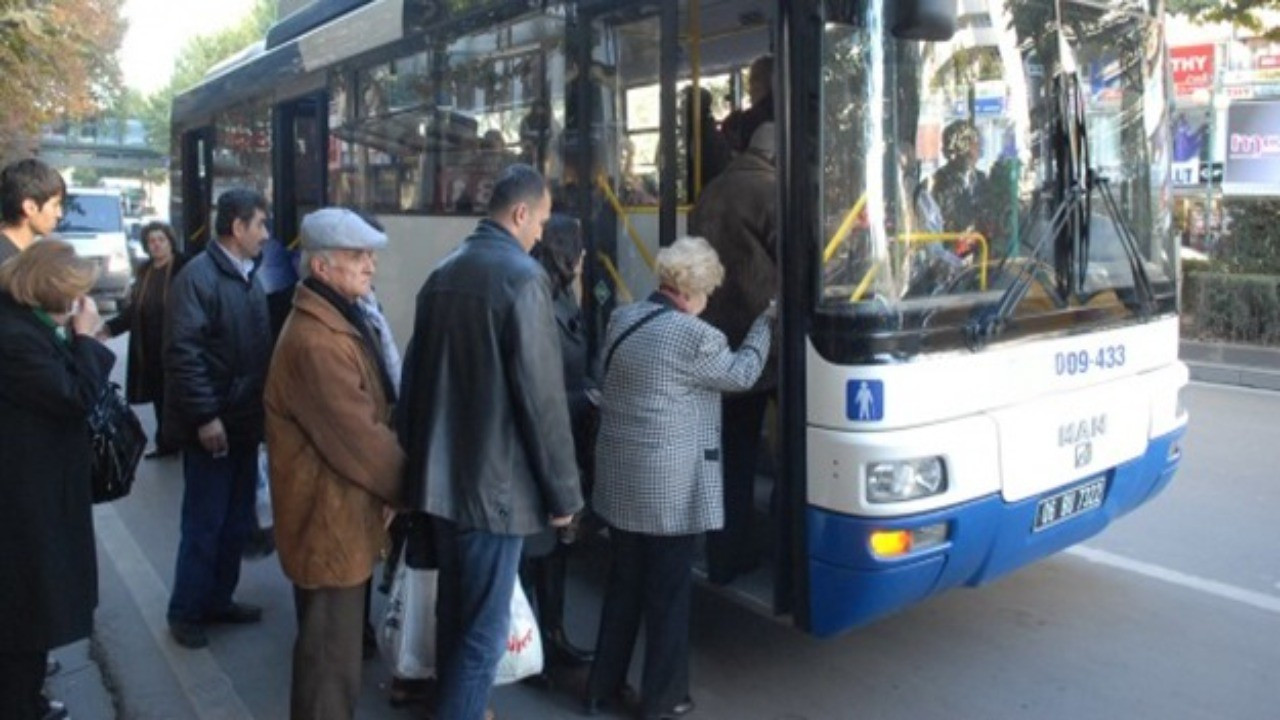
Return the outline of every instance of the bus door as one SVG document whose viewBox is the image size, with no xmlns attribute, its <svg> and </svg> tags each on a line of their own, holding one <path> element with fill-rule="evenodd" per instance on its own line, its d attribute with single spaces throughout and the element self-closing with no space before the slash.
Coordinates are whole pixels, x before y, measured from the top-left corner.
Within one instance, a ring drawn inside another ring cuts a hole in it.
<svg viewBox="0 0 1280 720">
<path fill-rule="evenodd" d="M 273 234 L 282 240 L 290 250 L 296 249 L 302 217 L 324 205 L 326 196 L 326 181 L 327 95 L 320 93 L 280 104 L 273 115 L 275 136 L 274 175 L 277 180 L 273 188 Z"/>
<path fill-rule="evenodd" d="M 569 112 L 569 126 L 588 150 L 572 164 L 582 207 L 591 209 L 584 221 L 593 262 L 587 264 L 586 305 L 597 344 L 603 339 L 608 316 L 616 306 L 646 298 L 657 286 L 653 263 L 657 251 L 687 233 L 687 218 L 704 188 L 729 161 L 729 147 L 719 125 L 737 106 L 739 76 L 756 58 L 771 52 L 776 3 L 769 0 L 737 0 L 733 2 L 684 1 L 619 3 L 584 19 L 571 78 L 587 78 L 584 84 L 571 79 L 567 94 L 574 106 L 590 108 L 583 114 Z M 790 611 L 791 543 L 785 532 L 794 525 L 785 519 L 791 503 L 779 500 L 772 451 L 760 452 L 751 535 L 761 554 L 762 564 L 722 587 L 724 592 L 776 613 Z M 771 449 L 777 446 L 770 436 L 759 445 Z M 705 572 L 705 560 L 698 561 L 697 568 Z"/>
<path fill-rule="evenodd" d="M 210 126 L 188 131 L 181 135 L 181 161 L 180 176 L 175 184 L 181 189 L 175 196 L 179 200 L 172 203 L 171 219 L 181 234 L 180 241 L 184 253 L 191 255 L 203 249 L 212 233 L 212 178 L 214 129 Z"/>
</svg>

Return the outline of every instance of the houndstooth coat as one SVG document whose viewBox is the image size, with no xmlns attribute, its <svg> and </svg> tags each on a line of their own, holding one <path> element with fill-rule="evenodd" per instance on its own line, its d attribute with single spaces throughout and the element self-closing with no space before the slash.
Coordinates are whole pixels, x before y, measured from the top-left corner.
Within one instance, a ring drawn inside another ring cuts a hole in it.
<svg viewBox="0 0 1280 720">
<path fill-rule="evenodd" d="M 696 317 L 671 309 L 652 318 L 618 344 L 606 367 L 596 457 L 597 476 L 593 501 L 596 512 L 612 526 L 632 532 L 655 535 L 687 535 L 720 528 L 724 522 L 720 449 L 721 393 L 747 390 L 756 382 L 768 354 L 771 332 L 767 319 L 756 319 L 738 352 L 731 351 L 724 333 Z M 629 328 L 669 302 L 657 293 L 648 300 L 621 307 L 612 316 L 604 347 L 606 355 Z"/>
</svg>

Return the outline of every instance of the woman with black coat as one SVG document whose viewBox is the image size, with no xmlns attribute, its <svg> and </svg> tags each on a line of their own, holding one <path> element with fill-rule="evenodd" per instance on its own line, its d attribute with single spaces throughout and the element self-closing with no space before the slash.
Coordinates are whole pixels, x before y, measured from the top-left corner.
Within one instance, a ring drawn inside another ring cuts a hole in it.
<svg viewBox="0 0 1280 720">
<path fill-rule="evenodd" d="M 156 424 L 156 447 L 144 457 L 153 458 L 176 454 L 178 449 L 166 445 L 162 439 L 162 412 L 164 401 L 164 381 L 162 354 L 164 319 L 170 282 L 182 265 L 182 257 L 177 253 L 173 229 L 165 223 L 153 222 L 143 227 L 140 234 L 146 246 L 149 258 L 139 269 L 132 290 L 129 304 L 114 318 L 106 324 L 99 337 L 103 339 L 129 332 L 126 392 L 128 402 L 132 404 L 152 403 L 155 410 Z"/>
<path fill-rule="evenodd" d="M 560 336 L 567 401 L 580 473 L 588 490 L 590 486 L 590 429 L 595 408 L 596 375 L 589 351 L 581 309 L 576 294 L 576 282 L 581 274 L 584 255 L 580 224 L 575 218 L 555 213 L 545 225 L 541 241 L 532 252 L 546 270 L 551 282 L 555 313 Z M 569 641 L 563 625 L 568 545 L 558 541 L 557 530 L 550 530 L 526 539 L 521 574 L 526 587 L 532 587 L 548 665 L 581 665 L 592 661 L 591 653 L 575 646 Z"/>
<path fill-rule="evenodd" d="M 50 703 L 42 694 L 48 650 L 89 636 L 98 590 L 91 506 L 91 450 L 86 416 L 105 386 L 115 355 L 92 336 L 100 323 L 95 303 L 86 296 L 98 273 L 92 262 L 79 258 L 68 243 L 44 239 L 0 267 L 0 497 L 0 680 L 0 716 L 8 720 L 26 720 L 51 716 Z"/>
</svg>

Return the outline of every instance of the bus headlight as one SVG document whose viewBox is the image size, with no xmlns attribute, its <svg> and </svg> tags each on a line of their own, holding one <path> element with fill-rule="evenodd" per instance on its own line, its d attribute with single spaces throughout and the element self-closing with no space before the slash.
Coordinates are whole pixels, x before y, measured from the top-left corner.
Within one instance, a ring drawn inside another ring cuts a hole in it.
<svg viewBox="0 0 1280 720">
<path fill-rule="evenodd" d="M 908 460 L 874 463 L 867 466 L 866 479 L 867 500 L 872 503 L 887 503 L 918 499 L 935 495 L 946 490 L 946 475 L 944 462 L 941 456 Z"/>
</svg>

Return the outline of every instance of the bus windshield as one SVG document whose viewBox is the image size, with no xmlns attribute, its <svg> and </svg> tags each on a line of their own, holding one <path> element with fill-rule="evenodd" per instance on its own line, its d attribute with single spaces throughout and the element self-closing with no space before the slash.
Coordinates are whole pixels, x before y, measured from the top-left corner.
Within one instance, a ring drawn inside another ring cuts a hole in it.
<svg viewBox="0 0 1280 720">
<path fill-rule="evenodd" d="M 1009 314 L 1013 321 L 1053 315 L 1055 328 L 1132 316 L 1143 306 L 1141 295 L 1172 303 L 1177 254 L 1168 219 L 1167 109 L 1160 28 L 1130 1 L 1064 3 L 1060 24 L 1055 17 L 1054 2 L 963 2 L 958 31 L 950 41 L 929 42 L 895 39 L 883 2 L 830 3 L 822 57 L 820 313 L 874 320 L 874 327 L 894 333 L 964 327 L 1006 300 L 1012 286 L 1027 285 Z M 1061 182 L 1067 169 L 1064 130 L 1077 120 L 1080 152 L 1071 157 L 1080 191 L 1074 194 Z"/>
</svg>

